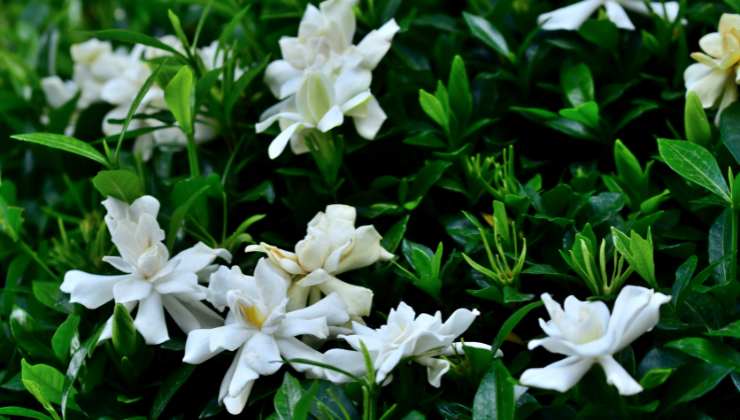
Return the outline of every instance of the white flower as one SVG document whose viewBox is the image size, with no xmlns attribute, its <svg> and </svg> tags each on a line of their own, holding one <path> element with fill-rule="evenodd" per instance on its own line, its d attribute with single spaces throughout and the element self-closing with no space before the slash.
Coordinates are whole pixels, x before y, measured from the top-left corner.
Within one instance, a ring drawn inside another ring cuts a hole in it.
<svg viewBox="0 0 740 420">
<path fill-rule="evenodd" d="M 346 304 L 351 315 L 356 316 L 367 316 L 370 312 L 373 294 L 371 290 L 343 282 L 334 276 L 347 271 L 371 265 L 378 261 L 392 260 L 393 256 L 380 245 L 381 236 L 371 224 L 355 228 L 356 208 L 345 205 L 335 204 L 327 206 L 325 212 L 320 212 L 309 222 L 305 238 L 296 244 L 294 253 L 266 244 L 248 246 L 246 252 L 258 251 L 264 252 L 273 263 L 295 279 L 288 292 L 290 299 L 290 309 L 305 307 L 308 301 L 316 301 L 321 294 L 337 293 Z"/>
<path fill-rule="evenodd" d="M 264 112 L 255 128 L 259 134 L 277 121 L 282 131 L 272 142 L 268 151 L 272 159 L 280 155 L 289 142 L 294 153 L 299 154 L 309 152 L 304 138 L 306 130 L 316 129 L 324 133 L 342 124 L 345 116 L 353 117 L 358 134 L 367 139 L 373 139 L 387 117 L 370 91 L 372 71 L 389 49 L 392 39 L 399 29 L 394 19 L 390 20 L 380 28 L 372 31 L 357 45 L 352 44 L 356 23 L 352 8 L 356 0 L 328 0 L 320 4 L 319 8 L 309 4 L 301 21 L 297 37 L 284 37 L 279 41 L 283 59 L 272 62 L 266 70 L 265 81 L 275 96 L 282 101 Z"/>
<path fill-rule="evenodd" d="M 740 80 L 740 37 L 740 15 L 734 14 L 723 14 L 719 23 L 719 31 L 708 34 L 702 37 L 699 42 L 701 48 L 704 52 L 696 52 L 691 54 L 692 58 L 699 62 L 689 66 L 684 73 L 685 84 L 687 91 L 694 91 L 699 97 L 703 106 L 709 108 L 718 105 L 717 123 L 722 110 L 738 99 L 737 85 Z"/>
<path fill-rule="evenodd" d="M 52 108 L 59 108 L 74 97 L 78 89 L 76 83 L 73 81 L 64 81 L 57 76 L 50 76 L 42 79 L 41 84 L 42 89 L 46 97 L 47 101 Z"/>
<path fill-rule="evenodd" d="M 627 346 L 638 337 L 653 328 L 659 320 L 659 307 L 670 300 L 670 296 L 664 295 L 642 287 L 626 286 L 620 292 L 616 300 L 611 317 L 607 306 L 602 302 L 583 302 L 572 296 L 566 297 L 564 309 L 547 294 L 543 294 L 542 299 L 550 316 L 550 321 L 539 320 L 540 326 L 549 337 L 530 341 L 528 345 L 530 350 L 542 346 L 551 352 L 569 356 L 544 368 L 528 369 L 521 376 L 520 381 L 523 385 L 555 390 L 565 392 L 577 383 L 593 364 L 599 364 L 604 370 L 608 383 L 616 386 L 621 395 L 633 395 L 643 391 L 641 387 L 612 356 Z"/>
<path fill-rule="evenodd" d="M 120 256 L 107 256 L 102 259 L 125 274 L 118 275 L 94 275 L 77 270 L 67 271 L 60 289 L 71 295 L 69 301 L 79 303 L 90 309 L 98 308 L 111 300 L 124 305 L 131 311 L 138 306 L 134 324 L 148 344 L 158 344 L 170 339 L 164 316 L 165 309 L 185 333 L 198 328 L 220 325 L 222 318 L 200 301 L 206 298 L 206 288 L 198 284 L 198 273 L 219 257 L 229 260 L 231 255 L 223 249 L 212 249 L 200 243 L 170 258 L 166 247 L 162 242 L 165 237 L 156 220 L 160 203 L 152 196 L 142 196 L 130 205 L 113 198 L 106 199 L 103 203 L 107 210 L 105 220 L 113 242 L 119 251 Z M 109 319 L 100 340 L 111 338 L 111 319 Z"/>
<path fill-rule="evenodd" d="M 677 18 L 679 10 L 679 3 L 674 1 L 660 2 L 647 2 L 643 0 L 583 0 L 568 6 L 538 16 L 538 23 L 546 30 L 576 30 L 598 9 L 603 6 L 606 11 L 607 18 L 620 28 L 630 30 L 636 29 L 628 16 L 625 9 L 645 15 L 654 14 L 672 22 Z"/>
<path fill-rule="evenodd" d="M 308 307 L 293 311 L 287 310 L 289 278 L 268 260 L 263 258 L 258 263 L 253 277 L 242 274 L 238 267 L 228 268 L 222 267 L 212 275 L 209 287 L 210 298 L 216 307 L 230 307 L 224 326 L 216 328 L 194 330 L 188 336 L 183 362 L 194 364 L 201 363 L 225 350 L 237 352 L 222 382 L 219 393 L 219 402 L 223 403 L 231 414 L 239 414 L 243 410 L 255 381 L 258 377 L 273 374 L 284 364 L 283 360 L 302 359 L 321 361 L 323 355 L 295 337 L 307 335 L 321 339 L 328 338 L 330 326 L 346 323 L 349 317 L 339 297 L 334 293 Z M 309 364 L 297 363 L 292 366 L 297 370 L 312 372 L 316 376 L 321 370 Z"/>
<path fill-rule="evenodd" d="M 355 375 L 365 375 L 365 363 L 361 352 L 363 343 L 366 347 L 376 372 L 376 383 L 383 384 L 390 382 L 392 370 L 403 360 L 411 360 L 427 367 L 427 379 L 432 386 L 439 387 L 441 378 L 450 368 L 450 361 L 440 357 L 463 353 L 463 343 L 455 343 L 456 339 L 467 330 L 479 313 L 477 310 L 457 309 L 444 323 L 440 313 L 416 315 L 413 309 L 402 301 L 397 308 L 390 311 L 386 324 L 377 329 L 373 329 L 353 321 L 354 335 L 340 335 L 355 351 L 339 349 L 330 349 L 325 354 L 325 362 Z M 334 382 L 347 382 L 347 376 L 327 369 L 323 372 L 325 377 Z M 481 348 L 490 350 L 490 346 L 484 344 L 464 342 L 465 346 Z"/>
</svg>

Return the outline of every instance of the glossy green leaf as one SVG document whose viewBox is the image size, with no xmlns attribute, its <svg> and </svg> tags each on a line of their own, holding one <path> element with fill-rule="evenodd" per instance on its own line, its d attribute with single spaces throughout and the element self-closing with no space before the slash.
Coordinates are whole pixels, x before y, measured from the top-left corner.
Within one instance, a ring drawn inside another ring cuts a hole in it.
<svg viewBox="0 0 740 420">
<path fill-rule="evenodd" d="M 465 12 L 463 12 L 463 17 L 469 29 L 473 35 L 475 37 L 494 50 L 512 62 L 514 57 L 509 48 L 506 40 L 502 34 L 487 20 L 483 17 Z"/>
<path fill-rule="evenodd" d="M 722 111 L 720 122 L 720 135 L 721 141 L 734 158 L 736 163 L 740 164 L 740 103 L 735 102 Z"/>
<path fill-rule="evenodd" d="M 700 337 L 690 337 L 668 342 L 666 346 L 683 352 L 711 364 L 723 366 L 734 370 L 740 372 L 740 352 L 725 344 Z"/>
<path fill-rule="evenodd" d="M 449 130 L 449 116 L 443 105 L 437 97 L 423 90 L 419 90 L 419 102 L 423 111 L 433 120 L 445 130 Z"/>
<path fill-rule="evenodd" d="M 170 401 L 176 393 L 187 381 L 195 369 L 194 365 L 183 364 L 174 371 L 162 382 L 156 395 L 149 414 L 149 419 L 158 419 L 164 411 Z"/>
<path fill-rule="evenodd" d="M 133 320 L 130 314 L 123 304 L 116 304 L 114 311 L 112 325 L 112 340 L 113 346 L 117 353 L 122 356 L 131 356 L 136 352 L 137 346 L 138 334 L 134 325 Z"/>
<path fill-rule="evenodd" d="M 479 386 L 474 398 L 473 407 L 473 420 L 513 420 L 515 413 L 514 384 L 514 380 L 509 373 L 500 360 L 494 360 L 490 370 L 484 377 Z"/>
<path fill-rule="evenodd" d="M 473 105 L 473 99 L 464 62 L 460 56 L 456 55 L 453 60 L 448 83 L 448 88 L 450 105 L 459 123 L 463 124 L 467 122 L 471 114 Z"/>
<path fill-rule="evenodd" d="M 658 146 L 660 155 L 667 165 L 677 173 L 687 180 L 696 184 L 719 196 L 726 201 L 730 202 L 729 189 L 716 161 L 712 154 L 700 145 L 685 141 L 676 140 L 658 139 Z"/>
<path fill-rule="evenodd" d="M 540 301 L 527 304 L 515 311 L 502 325 L 492 343 L 492 351 L 497 351 L 501 346 L 507 337 L 511 334 L 514 329 L 522 320 L 525 317 L 533 310 L 542 306 L 544 304 Z"/>
<path fill-rule="evenodd" d="M 81 140 L 65 135 L 49 133 L 29 133 L 25 134 L 16 134 L 11 136 L 12 139 L 37 144 L 82 156 L 108 167 L 109 164 L 105 156 L 99 152 L 89 144 Z"/>
<path fill-rule="evenodd" d="M 560 77 L 560 84 L 569 104 L 572 108 L 595 100 L 594 85 L 592 75 L 588 65 L 581 63 L 576 64 L 566 64 L 561 68 Z"/>
<path fill-rule="evenodd" d="M 80 345 L 79 337 L 77 329 L 81 319 L 79 315 L 74 314 L 70 314 L 67 318 L 55 331 L 51 343 L 55 355 L 60 361 L 65 362 L 69 359 L 71 352 L 75 351 Z"/>
<path fill-rule="evenodd" d="M 105 170 L 99 172 L 92 180 L 93 185 L 103 197 L 113 197 L 128 203 L 132 203 L 136 199 L 144 194 L 144 186 L 140 177 L 135 173 L 129 170 Z"/>
</svg>

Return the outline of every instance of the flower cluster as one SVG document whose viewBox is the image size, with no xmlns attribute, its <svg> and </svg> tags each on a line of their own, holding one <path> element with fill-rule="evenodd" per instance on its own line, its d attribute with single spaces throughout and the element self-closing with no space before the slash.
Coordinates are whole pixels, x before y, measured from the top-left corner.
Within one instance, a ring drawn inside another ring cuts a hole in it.
<svg viewBox="0 0 740 420">
<path fill-rule="evenodd" d="M 345 116 L 352 117 L 358 133 L 365 139 L 373 139 L 387 117 L 370 90 L 372 72 L 390 48 L 390 44 L 399 27 L 393 19 L 369 33 L 356 45 L 352 45 L 356 24 L 353 8 L 357 0 L 328 0 L 321 3 L 318 8 L 309 4 L 301 21 L 297 37 L 284 37 L 279 41 L 283 59 L 271 62 L 266 71 L 265 80 L 273 94 L 281 101 L 264 112 L 256 126 L 257 132 L 262 132 L 275 123 L 279 124 L 281 132 L 272 142 L 268 150 L 271 159 L 278 157 L 289 143 L 295 154 L 307 153 L 310 149 L 306 139 L 307 132 L 314 129 L 324 133 L 343 124 Z"/>
<path fill-rule="evenodd" d="M 125 119 L 138 93 L 152 73 L 148 60 L 168 56 L 168 52 L 149 47 L 137 45 L 129 51 L 121 48 L 114 50 L 111 43 L 93 38 L 83 43 L 72 45 L 71 54 L 74 63 L 73 78 L 65 82 L 57 76 L 50 76 L 43 79 L 41 83 L 49 105 L 54 108 L 60 107 L 79 95 L 76 105 L 77 110 L 83 110 L 95 103 L 102 102 L 114 107 L 104 116 L 102 127 L 103 134 L 112 135 L 119 133 L 121 129 L 121 121 Z M 134 149 L 145 161 L 150 158 L 154 148 L 166 146 L 180 148 L 188 142 L 183 132 L 179 127 L 166 125 L 154 118 L 132 119 L 128 129 L 133 130 L 148 128 L 153 131 L 138 136 Z M 135 110 L 135 114 L 154 113 L 167 109 L 163 88 L 155 84 L 146 93 Z M 223 67 L 223 54 L 218 51 L 218 41 L 199 49 L 195 51 L 207 70 Z M 212 119 L 203 119 L 196 122 L 194 134 L 196 142 L 202 143 L 215 138 L 218 129 L 216 121 Z M 160 38 L 162 42 L 178 51 L 185 51 L 182 45 L 176 37 L 170 35 Z M 75 115 L 66 130 L 69 135 L 73 134 L 77 116 Z M 234 75 L 238 77 L 243 71 L 237 68 Z"/>
<path fill-rule="evenodd" d="M 732 103 L 736 101 L 738 96 L 737 85 L 740 81 L 740 25 L 740 15 L 734 14 L 722 14 L 719 23 L 718 32 L 709 33 L 700 39 L 699 44 L 703 52 L 695 52 L 690 55 L 697 63 L 691 65 L 685 70 L 684 75 L 686 90 L 696 92 L 704 108 L 718 107 L 717 122 L 722 111 Z"/>
<path fill-rule="evenodd" d="M 679 10 L 679 3 L 674 1 L 662 2 L 652 2 L 641 0 L 583 0 L 571 5 L 540 15 L 538 21 L 544 30 L 577 30 L 596 11 L 601 7 L 605 9 L 607 18 L 619 28 L 627 30 L 635 30 L 634 25 L 627 14 L 625 9 L 644 15 L 654 14 L 672 22 L 676 20 Z"/>
</svg>

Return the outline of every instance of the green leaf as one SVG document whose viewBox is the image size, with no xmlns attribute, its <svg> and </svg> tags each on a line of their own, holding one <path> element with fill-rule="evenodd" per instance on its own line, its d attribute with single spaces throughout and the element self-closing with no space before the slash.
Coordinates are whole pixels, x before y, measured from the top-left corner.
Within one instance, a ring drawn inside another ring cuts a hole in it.
<svg viewBox="0 0 740 420">
<path fill-rule="evenodd" d="M 39 420 L 47 420 L 52 418 L 40 412 L 33 410 L 21 407 L 16 407 L 12 406 L 10 407 L 4 407 L 0 408 L 0 416 L 5 415 L 36 419 Z"/>
<path fill-rule="evenodd" d="M 718 330 L 713 330 L 705 334 L 711 336 L 717 336 L 730 337 L 740 339 L 740 320 L 733 322 Z"/>
<path fill-rule="evenodd" d="M 731 270 L 732 260 L 724 257 L 731 255 L 732 251 L 732 218 L 735 217 L 732 210 L 727 207 L 718 217 L 712 225 L 709 231 L 708 242 L 708 254 L 710 263 L 717 263 L 714 270 L 715 278 L 722 284 L 734 280 L 729 278 Z"/>
<path fill-rule="evenodd" d="M 104 155 L 99 152 L 89 144 L 81 140 L 71 137 L 59 134 L 47 133 L 27 133 L 25 134 L 16 134 L 11 136 L 12 139 L 37 144 L 75 154 L 82 156 L 97 162 L 106 167 L 110 166 Z"/>
<path fill-rule="evenodd" d="M 24 358 L 21 362 L 21 376 L 23 385 L 52 416 L 55 420 L 60 418 L 52 404 L 59 404 L 61 400 L 62 392 L 65 380 L 64 375 L 53 367 L 44 364 L 30 365 Z"/>
<path fill-rule="evenodd" d="M 143 182 L 137 174 L 129 170 L 121 170 L 104 170 L 99 172 L 92 180 L 94 186 L 103 197 L 112 197 L 130 203 L 145 194 Z"/>
<path fill-rule="evenodd" d="M 514 385 L 514 381 L 508 371 L 500 360 L 494 360 L 490 370 L 484 377 L 479 386 L 474 398 L 473 407 L 473 420 L 513 420 L 515 412 Z"/>
<path fill-rule="evenodd" d="M 80 344 L 79 337 L 77 330 L 81 319 L 79 315 L 74 314 L 70 314 L 67 318 L 55 331 L 51 342 L 54 353 L 58 359 L 64 363 L 68 361 L 70 354 L 78 348 Z"/>
<path fill-rule="evenodd" d="M 621 182 L 623 187 L 627 188 L 631 192 L 633 191 L 638 194 L 630 194 L 630 199 L 635 200 L 642 199 L 642 195 L 647 195 L 648 191 L 648 184 L 649 178 L 643 171 L 639 162 L 632 152 L 618 138 L 614 145 L 614 159 L 618 177 Z"/>
<path fill-rule="evenodd" d="M 729 190 L 726 182 L 722 175 L 715 159 L 709 151 L 697 144 L 685 141 L 676 140 L 658 139 L 658 145 L 660 156 L 670 168 L 687 180 L 699 185 L 728 202 L 730 202 Z"/>
<path fill-rule="evenodd" d="M 509 48 L 505 38 L 489 21 L 482 17 L 465 12 L 464 11 L 463 16 L 465 21 L 473 36 L 478 39 L 498 53 L 505 57 L 510 61 L 514 62 L 514 56 Z"/>
<path fill-rule="evenodd" d="M 720 124 L 720 137 L 722 142 L 732 155 L 737 163 L 740 163 L 740 103 L 736 102 L 723 110 L 721 115 Z"/>
<path fill-rule="evenodd" d="M 667 347 L 679 350 L 691 356 L 699 359 L 711 364 L 723 366 L 734 370 L 740 373 L 740 353 L 727 345 L 704 338 L 696 337 L 690 337 L 673 341 L 666 344 Z"/>
<path fill-rule="evenodd" d="M 699 97 L 694 91 L 688 91 L 686 98 L 684 116 L 684 126 L 687 139 L 692 142 L 704 146 L 708 146 L 711 140 L 712 134 L 711 127 Z M 724 142 L 726 132 L 728 137 L 733 135 L 727 130 L 732 130 L 739 127 L 729 127 L 736 124 L 740 124 L 740 114 L 737 114 L 740 108 L 735 107 L 734 113 L 738 116 L 733 115 L 728 117 L 728 112 L 733 107 L 731 106 L 723 110 L 720 128 Z M 724 131 L 722 128 L 723 124 L 725 127 Z M 736 158 L 740 157 L 739 154 Z"/>
<path fill-rule="evenodd" d="M 640 380 L 639 382 L 641 386 L 645 389 L 651 389 L 656 387 L 666 382 L 675 369 L 671 368 L 653 368 L 646 372 Z"/>
<path fill-rule="evenodd" d="M 598 128 L 600 120 L 598 104 L 593 101 L 588 101 L 571 108 L 567 108 L 559 110 L 559 115 L 563 117 L 580 123 L 591 128 Z"/>
<path fill-rule="evenodd" d="M 696 256 L 691 256 L 683 263 L 678 267 L 675 273 L 675 281 L 672 288 L 672 305 L 677 309 L 683 301 L 690 288 L 692 277 L 697 267 L 698 259 Z"/>
<path fill-rule="evenodd" d="M 667 385 L 668 389 L 663 399 L 668 407 L 691 401 L 701 397 L 712 390 L 728 375 L 732 372 L 732 369 L 727 367 L 699 362 L 687 365 L 678 369 L 672 376 Z"/>
<path fill-rule="evenodd" d="M 495 353 L 501 346 L 505 340 L 524 317 L 533 310 L 543 305 L 543 302 L 537 301 L 538 302 L 533 302 L 526 305 L 514 312 L 502 325 L 492 343 L 492 351 Z"/>
<path fill-rule="evenodd" d="M 450 105 L 457 118 L 458 123 L 462 124 L 466 124 L 471 114 L 473 105 L 473 99 L 465 66 L 463 59 L 457 54 L 453 60 L 448 83 L 448 88 Z"/>
<path fill-rule="evenodd" d="M 404 237 L 410 216 L 410 215 L 404 216 L 397 222 L 387 231 L 383 237 L 381 244 L 386 251 L 393 253 L 397 249 Z"/>
<path fill-rule="evenodd" d="M 170 9 L 168 9 L 168 17 L 175 33 L 178 39 L 185 49 L 188 50 L 190 49 L 189 42 L 183 30 L 182 25 L 178 16 Z"/>
<path fill-rule="evenodd" d="M 419 102 L 423 110 L 426 114 L 446 131 L 449 131 L 449 117 L 443 105 L 437 97 L 423 90 L 419 90 Z"/>
<path fill-rule="evenodd" d="M 0 230 L 10 237 L 15 243 L 20 237 L 21 231 L 24 219 L 23 216 L 24 208 L 9 205 L 6 200 L 0 197 Z"/>
<path fill-rule="evenodd" d="M 165 88 L 165 101 L 168 107 L 177 121 L 180 128 L 186 133 L 192 133 L 193 127 L 193 95 L 194 91 L 193 76 L 192 70 L 187 66 L 182 66 Z"/>
<path fill-rule="evenodd" d="M 191 207 L 195 203 L 199 200 L 201 196 L 213 187 L 209 184 L 203 186 L 191 195 L 183 204 L 178 207 L 172 215 L 169 228 L 167 235 L 167 247 L 171 250 L 174 244 L 174 242 L 177 236 L 177 232 L 180 228 L 185 220 Z"/>
<path fill-rule="evenodd" d="M 112 340 L 113 346 L 117 353 L 122 356 L 131 356 L 137 351 L 137 332 L 130 314 L 123 304 L 116 304 L 114 311 L 112 325 Z"/>
<path fill-rule="evenodd" d="M 591 102 L 595 100 L 594 85 L 591 72 L 588 66 L 582 63 L 574 64 L 564 64 L 560 73 L 560 81 L 562 90 L 566 97 L 567 101 L 572 107 L 576 107 L 587 102 Z"/>
<path fill-rule="evenodd" d="M 193 372 L 196 367 L 193 365 L 183 364 L 167 377 L 160 386 L 153 403 L 149 415 L 149 419 L 157 419 L 162 413 L 169 402 L 176 393 L 179 388 L 186 382 Z"/>
<path fill-rule="evenodd" d="M 276 393 L 273 401 L 276 415 L 279 420 L 299 420 L 306 419 L 310 412 L 310 404 L 302 402 L 307 394 L 298 380 L 286 372 L 284 375 L 282 384 Z"/>
</svg>

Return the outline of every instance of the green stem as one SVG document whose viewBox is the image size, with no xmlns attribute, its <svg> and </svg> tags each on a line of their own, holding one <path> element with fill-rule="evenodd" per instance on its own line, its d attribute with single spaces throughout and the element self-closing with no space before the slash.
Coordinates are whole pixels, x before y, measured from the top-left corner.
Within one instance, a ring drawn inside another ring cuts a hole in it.
<svg viewBox="0 0 740 420">
<path fill-rule="evenodd" d="M 192 128 L 187 134 L 187 147 L 188 159 L 191 173 L 191 177 L 195 178 L 200 175 L 200 171 L 197 156 L 196 145 L 194 135 L 194 131 Z"/>
<path fill-rule="evenodd" d="M 39 256 L 36 252 L 31 249 L 23 240 L 19 240 L 18 242 L 22 250 L 28 254 L 43 270 L 51 276 L 51 278 L 55 279 L 58 277 Z"/>
</svg>

